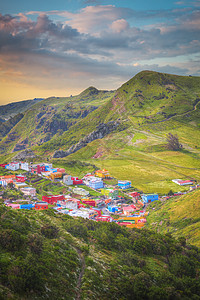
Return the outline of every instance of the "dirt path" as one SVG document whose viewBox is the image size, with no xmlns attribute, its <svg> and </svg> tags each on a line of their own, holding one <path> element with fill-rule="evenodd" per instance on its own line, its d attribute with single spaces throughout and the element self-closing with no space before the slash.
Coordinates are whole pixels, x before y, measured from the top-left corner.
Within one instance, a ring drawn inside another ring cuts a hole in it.
<svg viewBox="0 0 200 300">
<path fill-rule="evenodd" d="M 78 278 L 76 289 L 77 290 L 76 294 L 76 298 L 74 299 L 79 300 L 81 299 L 81 292 L 82 278 L 84 274 L 86 265 L 85 264 L 85 259 L 83 254 L 81 250 L 77 248 L 76 249 L 76 250 L 78 254 L 79 258 L 81 262 L 81 271 Z"/>
</svg>

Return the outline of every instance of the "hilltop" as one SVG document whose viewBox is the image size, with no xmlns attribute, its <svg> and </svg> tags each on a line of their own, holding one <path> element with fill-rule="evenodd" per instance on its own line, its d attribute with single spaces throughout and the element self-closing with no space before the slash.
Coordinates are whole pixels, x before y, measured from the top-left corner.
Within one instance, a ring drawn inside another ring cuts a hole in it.
<svg viewBox="0 0 200 300">
<path fill-rule="evenodd" d="M 2 272 L 0 282 L 0 299 L 40 299 L 44 298 L 55 299 L 133 299 L 181 299 L 199 299 L 200 289 L 198 271 L 200 264 L 198 248 L 187 244 L 183 238 L 175 240 L 169 234 L 163 235 L 146 230 L 127 229 L 114 223 L 96 222 L 84 219 L 73 219 L 69 216 L 56 214 L 52 211 L 18 211 L 0 206 L 0 224 L 1 228 L 0 235 L 0 264 Z"/>
</svg>

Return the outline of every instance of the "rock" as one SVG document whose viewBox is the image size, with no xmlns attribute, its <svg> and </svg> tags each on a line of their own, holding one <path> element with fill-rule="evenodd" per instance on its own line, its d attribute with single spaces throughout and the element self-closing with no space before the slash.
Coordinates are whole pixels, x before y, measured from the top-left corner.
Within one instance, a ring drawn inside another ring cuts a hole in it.
<svg viewBox="0 0 200 300">
<path fill-rule="evenodd" d="M 101 139 L 108 134 L 113 131 L 118 127 L 120 123 L 112 121 L 105 124 L 106 123 L 100 123 L 95 130 L 88 135 L 82 139 L 76 144 L 72 146 L 66 151 L 61 150 L 55 151 L 54 155 L 52 156 L 55 158 L 60 158 L 65 157 L 79 150 L 84 147 L 89 143 L 97 139 Z"/>
<path fill-rule="evenodd" d="M 21 152 L 14 156 L 16 157 L 12 158 L 15 160 L 25 160 L 27 158 L 32 158 L 36 157 L 36 156 L 32 150 L 29 150 L 27 149 Z"/>
</svg>

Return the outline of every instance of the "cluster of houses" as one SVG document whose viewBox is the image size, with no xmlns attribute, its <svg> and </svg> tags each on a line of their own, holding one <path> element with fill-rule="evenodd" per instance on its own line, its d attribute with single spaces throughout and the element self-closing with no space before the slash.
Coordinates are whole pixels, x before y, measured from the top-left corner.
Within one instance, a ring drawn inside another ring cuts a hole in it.
<svg viewBox="0 0 200 300">
<path fill-rule="evenodd" d="M 74 177 L 66 173 L 64 168 L 53 168 L 51 163 L 30 164 L 25 162 L 14 162 L 7 164 L 1 164 L 0 167 L 4 168 L 11 171 L 23 170 L 31 174 L 35 174 L 41 177 L 54 181 L 60 181 L 64 186 L 68 187 L 70 194 L 64 195 L 46 195 L 42 196 L 42 201 L 34 201 L 34 197 L 36 197 L 36 190 L 34 187 L 28 186 L 26 175 L 20 174 L 0 176 L 0 185 L 5 186 L 12 182 L 16 188 L 21 190 L 24 195 L 32 199 L 26 203 L 21 203 L 17 201 L 13 203 L 5 200 L 5 204 L 15 209 L 21 209 L 44 210 L 50 207 L 54 209 L 56 213 L 68 214 L 69 216 L 86 218 L 98 221 L 115 222 L 121 226 L 125 226 L 131 228 L 135 227 L 140 228 L 144 226 L 148 212 L 144 210 L 145 205 L 159 199 L 158 194 L 141 194 L 131 189 L 131 181 L 127 180 L 119 180 L 117 184 L 113 186 L 108 184 L 109 180 L 106 181 L 106 185 L 104 179 L 110 179 L 110 174 L 106 169 L 98 170 L 92 174 L 87 174 L 82 178 Z M 190 182 L 177 179 L 172 181 L 180 185 L 185 185 Z M 99 197 L 92 197 L 90 194 L 90 190 L 94 190 L 99 193 Z M 122 196 L 120 194 L 127 196 L 128 201 Z"/>
</svg>

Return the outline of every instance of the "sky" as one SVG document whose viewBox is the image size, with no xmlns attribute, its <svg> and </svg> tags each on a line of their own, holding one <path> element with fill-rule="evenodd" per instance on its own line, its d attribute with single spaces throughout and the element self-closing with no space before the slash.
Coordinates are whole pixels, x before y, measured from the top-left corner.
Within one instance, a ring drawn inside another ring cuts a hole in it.
<svg viewBox="0 0 200 300">
<path fill-rule="evenodd" d="M 167 1 L 157 0 L 114 0 L 42 0 L 31 1 L 27 0 L 3 0 L 0 4 L 0 105 L 27 99 L 67 96 L 78 94 L 89 86 L 93 86 L 99 89 L 108 90 L 116 89 L 139 72 L 143 70 L 150 70 L 172 74 L 200 76 L 200 0 Z"/>
</svg>

